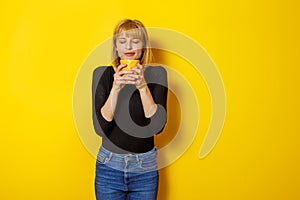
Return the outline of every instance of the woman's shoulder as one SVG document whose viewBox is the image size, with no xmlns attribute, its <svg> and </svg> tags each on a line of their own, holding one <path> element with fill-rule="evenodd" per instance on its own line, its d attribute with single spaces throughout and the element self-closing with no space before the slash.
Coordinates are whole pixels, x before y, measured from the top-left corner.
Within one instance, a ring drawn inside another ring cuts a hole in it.
<svg viewBox="0 0 300 200">
<path fill-rule="evenodd" d="M 101 77 L 103 75 L 110 75 L 114 74 L 114 68 L 111 66 L 98 66 L 98 67 L 94 69 L 93 74 L 93 76 Z"/>
<path fill-rule="evenodd" d="M 149 65 L 148 67 L 147 65 L 145 72 L 151 73 L 152 74 L 163 75 L 167 74 L 167 72 L 165 68 L 163 66 L 159 65 Z"/>
<path fill-rule="evenodd" d="M 166 85 L 167 79 L 167 73 L 166 69 L 163 66 L 159 65 L 152 66 L 154 65 L 150 66 L 147 66 L 146 70 L 145 71 L 144 76 L 146 80 L 147 83 L 155 83 L 161 85 Z"/>
<path fill-rule="evenodd" d="M 102 72 L 106 71 L 109 72 L 114 71 L 114 68 L 111 66 L 99 66 L 94 69 L 94 73 L 97 72 Z"/>
</svg>

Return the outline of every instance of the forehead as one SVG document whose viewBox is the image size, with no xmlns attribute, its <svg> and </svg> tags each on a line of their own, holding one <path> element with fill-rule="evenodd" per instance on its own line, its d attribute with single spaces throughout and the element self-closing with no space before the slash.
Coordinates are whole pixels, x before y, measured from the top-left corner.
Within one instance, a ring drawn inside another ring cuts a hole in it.
<svg viewBox="0 0 300 200">
<path fill-rule="evenodd" d="M 136 28 L 136 29 L 125 30 L 121 31 L 118 35 L 117 33 L 117 38 L 128 38 L 126 37 L 133 38 L 137 38 L 141 39 L 142 38 L 142 34 L 141 30 L 140 30 Z"/>
</svg>

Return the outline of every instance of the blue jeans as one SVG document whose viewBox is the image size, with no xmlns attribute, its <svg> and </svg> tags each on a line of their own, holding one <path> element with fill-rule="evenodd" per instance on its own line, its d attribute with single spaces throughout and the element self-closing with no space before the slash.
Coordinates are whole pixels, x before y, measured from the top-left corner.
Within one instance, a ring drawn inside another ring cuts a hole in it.
<svg viewBox="0 0 300 200">
<path fill-rule="evenodd" d="M 157 149 L 155 148 L 148 152 L 139 154 L 116 154 L 109 151 L 102 147 L 101 147 L 97 157 L 96 168 L 95 186 L 96 198 L 98 200 L 155 200 L 157 196 L 158 184 L 158 174 L 156 158 L 157 158 Z"/>
</svg>

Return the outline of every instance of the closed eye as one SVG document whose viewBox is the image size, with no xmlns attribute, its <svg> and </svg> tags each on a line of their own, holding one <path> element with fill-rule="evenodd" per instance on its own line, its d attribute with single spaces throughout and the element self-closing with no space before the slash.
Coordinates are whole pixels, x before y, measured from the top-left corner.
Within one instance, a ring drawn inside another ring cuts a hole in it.
<svg viewBox="0 0 300 200">
<path fill-rule="evenodd" d="M 140 39 L 133 39 L 132 42 L 136 44 L 138 44 L 140 41 Z"/>
<path fill-rule="evenodd" d="M 118 41 L 121 45 L 122 44 L 126 43 L 126 39 L 122 38 L 119 38 Z"/>
</svg>

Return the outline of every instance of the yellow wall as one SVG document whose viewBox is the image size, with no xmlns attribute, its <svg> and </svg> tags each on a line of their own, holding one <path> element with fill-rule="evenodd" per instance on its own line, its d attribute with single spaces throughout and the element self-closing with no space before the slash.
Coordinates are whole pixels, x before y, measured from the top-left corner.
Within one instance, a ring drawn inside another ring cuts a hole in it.
<svg viewBox="0 0 300 200">
<path fill-rule="evenodd" d="M 0 199 L 44 200 L 77 199 L 95 199 L 93 185 L 95 160 L 93 154 L 87 150 L 79 136 L 73 116 L 73 94 L 75 82 L 83 62 L 97 46 L 111 36 L 114 25 L 122 18 L 139 18 L 147 27 L 159 27 L 178 31 L 192 38 L 204 48 L 214 61 L 222 77 L 226 91 L 226 118 L 221 137 L 212 152 L 203 159 L 199 159 L 198 155 L 210 119 L 209 96 L 203 85 L 200 89 L 193 85 L 201 102 L 200 112 L 203 117 L 198 132 L 191 145 L 177 161 L 160 171 L 161 179 L 159 194 L 159 200 L 200 199 L 300 199 L 299 144 L 299 63 L 299 3 L 295 1 L 193 1 L 189 0 L 180 2 L 155 0 L 149 1 L 91 1 L 67 0 L 37 1 L 1 1 L 0 12 L 1 29 L 0 76 L 1 101 L 0 184 Z M 170 67 L 179 70 L 188 65 L 174 55 L 158 52 Z M 168 143 L 168 136 L 157 143 L 162 146 Z M 199 77 L 187 77 L 191 83 L 197 81 Z M 174 94 L 170 103 L 178 107 Z"/>
</svg>

